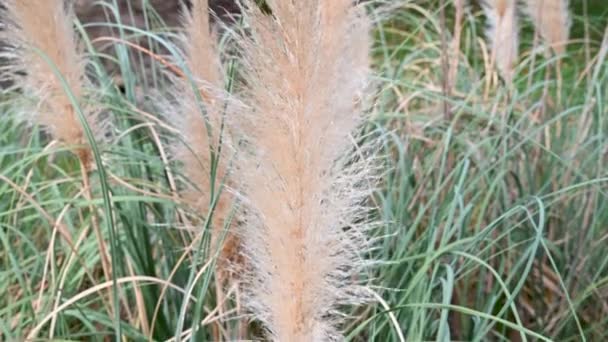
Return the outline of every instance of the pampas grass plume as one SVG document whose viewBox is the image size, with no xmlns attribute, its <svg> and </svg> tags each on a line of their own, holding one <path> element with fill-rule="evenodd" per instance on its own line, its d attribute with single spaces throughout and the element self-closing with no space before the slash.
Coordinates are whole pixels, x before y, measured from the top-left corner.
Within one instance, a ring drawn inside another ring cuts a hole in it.
<svg viewBox="0 0 608 342">
<path fill-rule="evenodd" d="M 187 68 L 186 77 L 174 80 L 174 103 L 167 106 L 164 110 L 180 132 L 183 142 L 176 142 L 173 147 L 175 158 L 183 164 L 183 174 L 192 186 L 187 186 L 182 192 L 182 196 L 200 217 L 209 214 L 215 197 L 219 194 L 222 182 L 227 180 L 227 164 L 223 151 L 229 150 L 227 139 L 222 139 L 222 125 L 224 114 L 225 98 L 223 94 L 224 78 L 215 37 L 210 28 L 209 17 L 209 9 L 207 0 L 194 0 L 192 4 L 191 12 L 184 8 L 183 19 L 186 32 L 184 46 L 185 64 Z M 224 191 L 219 196 L 212 213 L 212 233 L 214 242 L 218 240 L 230 211 L 232 201 L 228 192 Z M 235 253 L 235 244 L 232 237 L 228 236 L 221 259 L 232 259 Z"/>
<path fill-rule="evenodd" d="M 571 23 L 568 0 L 526 0 L 527 11 L 535 26 L 536 30 L 546 43 L 556 54 L 560 55 L 565 52 L 565 48 L 569 38 L 569 34 Z"/>
<path fill-rule="evenodd" d="M 87 143 L 84 131 L 73 106 L 56 72 L 61 74 L 76 99 L 81 100 L 85 94 L 86 79 L 84 58 L 79 54 L 76 38 L 72 26 L 74 17 L 71 10 L 66 10 L 62 0 L 7 0 L 2 18 L 5 28 L 2 36 L 12 48 L 7 55 L 11 63 L 9 72 L 16 85 L 27 95 L 33 94 L 38 104 L 27 110 L 34 114 L 27 118 L 33 124 L 39 124 L 55 138 L 69 145 L 82 145 Z M 87 165 L 91 156 L 89 148 L 80 148 L 78 153 L 82 161 Z M 90 108 L 84 111 L 89 124 L 94 126 L 96 122 L 96 111 Z M 48 61 L 41 55 L 45 55 Z"/>
<path fill-rule="evenodd" d="M 487 20 L 486 36 L 491 49 L 492 61 L 496 66 L 501 75 L 507 84 L 511 83 L 513 78 L 514 66 L 518 57 L 518 47 L 519 43 L 518 34 L 517 0 L 484 0 L 482 3 Z"/>
<path fill-rule="evenodd" d="M 238 159 L 238 178 L 241 183 L 244 204 L 247 209 L 242 230 L 243 247 L 251 265 L 244 296 L 257 319 L 264 324 L 270 339 L 278 341 L 323 341 L 340 339 L 341 315 L 337 313 L 340 305 L 356 303 L 366 299 L 360 286 L 355 280 L 363 265 L 361 255 L 366 249 L 367 210 L 363 205 L 371 190 L 366 182 L 370 175 L 369 160 L 353 158 L 351 137 L 363 120 L 360 100 L 368 87 L 370 39 L 370 26 L 361 8 L 353 7 L 351 0 L 334 0 L 288 1 L 274 0 L 267 2 L 273 15 L 263 14 L 251 0 L 244 16 L 251 31 L 240 37 L 245 68 L 246 87 L 242 100 L 249 109 L 249 115 L 238 119 L 247 122 L 242 130 L 252 151 Z"/>
</svg>

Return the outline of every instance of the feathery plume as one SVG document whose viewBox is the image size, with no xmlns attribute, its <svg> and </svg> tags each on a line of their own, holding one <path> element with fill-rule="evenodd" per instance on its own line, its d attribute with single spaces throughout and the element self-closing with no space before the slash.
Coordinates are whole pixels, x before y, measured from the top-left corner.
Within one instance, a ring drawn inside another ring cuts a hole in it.
<svg viewBox="0 0 608 342">
<path fill-rule="evenodd" d="M 527 11 L 533 22 L 536 30 L 541 37 L 556 54 L 560 55 L 564 53 L 566 44 L 569 38 L 569 34 L 571 23 L 568 0 L 526 0 Z"/>
<path fill-rule="evenodd" d="M 186 53 L 187 62 L 190 69 L 194 76 L 199 77 L 204 81 L 211 85 L 219 88 L 223 88 L 223 81 L 219 56 L 215 42 L 215 37 L 211 31 L 209 19 L 209 6 L 207 0 L 193 0 L 191 12 L 184 10 L 184 19 L 187 38 Z"/>
<path fill-rule="evenodd" d="M 70 100 L 56 72 L 61 74 L 76 99 L 81 100 L 85 94 L 86 77 L 84 60 L 78 51 L 76 38 L 72 26 L 74 17 L 72 11 L 64 8 L 62 0 L 9 0 L 5 2 L 6 8 L 1 19 L 5 24 L 4 38 L 12 48 L 8 54 L 11 63 L 9 71 L 12 78 L 25 94 L 33 94 L 38 102 L 31 111 L 34 115 L 28 118 L 30 122 L 40 124 L 55 138 L 67 144 L 76 145 L 86 145 L 86 138 L 81 124 Z M 89 148 L 80 148 L 77 153 L 87 166 L 91 157 Z M 96 111 L 90 108 L 84 112 L 90 116 L 89 125 L 94 125 Z"/>
<path fill-rule="evenodd" d="M 243 198 L 247 211 L 242 229 L 242 242 L 251 270 L 245 289 L 248 295 L 244 296 L 256 317 L 263 322 L 271 338 L 278 341 L 319 341 L 340 339 L 338 305 L 361 302 L 365 293 L 355 280 L 364 263 L 361 255 L 366 249 L 367 209 L 363 200 L 370 195 L 368 157 L 355 158 L 351 136 L 362 123 L 361 99 L 368 86 L 370 39 L 370 26 L 361 8 L 353 7 L 351 0 L 272 1 L 267 1 L 273 15 L 264 15 L 251 0 L 244 16 L 251 29 L 251 33 L 241 38 L 247 88 L 242 100 L 251 111 L 244 130 L 253 154 L 238 159 L 239 180 L 243 185 Z"/>
<path fill-rule="evenodd" d="M 216 196 L 220 193 L 220 185 L 227 179 L 227 166 L 222 151 L 227 149 L 227 140 L 222 138 L 222 127 L 225 98 L 222 94 L 224 83 L 223 74 L 214 36 L 210 29 L 208 0 L 194 0 L 192 4 L 191 12 L 184 8 L 184 20 L 186 32 L 185 51 L 185 60 L 190 78 L 174 80 L 175 97 L 178 101 L 166 110 L 180 131 L 183 142 L 174 147 L 177 160 L 182 161 L 184 168 L 184 175 L 194 187 L 187 187 L 182 194 L 189 205 L 200 214 L 207 215 Z M 225 190 L 218 198 L 213 211 L 211 224 L 213 240 L 217 241 L 223 229 L 231 207 L 231 198 Z M 221 259 L 231 259 L 236 252 L 236 243 L 230 235 L 225 242 Z"/>
<path fill-rule="evenodd" d="M 507 84 L 511 83 L 513 76 L 513 69 L 518 57 L 518 46 L 519 42 L 518 37 L 518 22 L 516 4 L 517 0 L 486 0 L 481 3 L 487 19 L 486 36 L 491 48 L 492 62 L 496 67 Z"/>
</svg>

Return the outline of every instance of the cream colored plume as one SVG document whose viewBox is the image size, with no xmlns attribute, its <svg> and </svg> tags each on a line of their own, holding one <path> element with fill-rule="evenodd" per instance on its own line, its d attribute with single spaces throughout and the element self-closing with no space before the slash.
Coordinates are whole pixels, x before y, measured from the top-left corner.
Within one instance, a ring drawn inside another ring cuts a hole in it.
<svg viewBox="0 0 608 342">
<path fill-rule="evenodd" d="M 365 298 L 356 280 L 363 263 L 361 256 L 366 250 L 367 209 L 363 204 L 370 194 L 370 162 L 368 152 L 355 153 L 354 137 L 363 120 L 362 100 L 368 87 L 370 39 L 370 26 L 362 9 L 353 7 L 351 0 L 267 1 L 273 15 L 262 14 L 251 0 L 244 16 L 251 31 L 241 37 L 246 87 L 243 101 L 249 108 L 249 113 L 239 120 L 245 124 L 241 131 L 247 136 L 248 152 L 238 160 L 238 178 L 247 210 L 242 231 L 243 247 L 252 267 L 248 280 L 245 297 L 256 318 L 262 321 L 271 340 L 300 342 L 339 340 L 341 317 L 337 312 L 342 304 L 355 303 Z"/>
<path fill-rule="evenodd" d="M 191 186 L 187 186 L 182 192 L 183 197 L 200 216 L 205 217 L 212 212 L 211 224 L 215 243 L 223 230 L 226 219 L 230 212 L 232 201 L 227 191 L 221 191 L 220 187 L 227 181 L 227 161 L 223 152 L 228 149 L 228 142 L 222 129 L 224 117 L 225 97 L 223 93 L 224 79 L 215 37 L 211 30 L 209 19 L 210 14 L 207 0 L 194 0 L 191 11 L 184 9 L 184 25 L 186 32 L 184 44 L 185 69 L 184 77 L 174 80 L 174 95 L 175 101 L 164 109 L 169 120 L 173 122 L 180 133 L 182 140 L 174 145 L 174 158 L 183 164 L 183 175 Z M 229 238 L 222 258 L 230 259 L 235 252 L 234 242 Z"/>
<path fill-rule="evenodd" d="M 556 54 L 560 55 L 564 53 L 569 37 L 571 22 L 568 0 L 526 0 L 527 11 L 533 22 L 536 30 L 546 43 Z"/>
<path fill-rule="evenodd" d="M 518 52 L 519 38 L 517 10 L 516 8 L 517 0 L 485 0 L 482 3 L 487 22 L 486 37 L 491 50 L 492 61 L 496 66 L 501 75 L 507 84 L 511 83 L 513 78 L 514 68 L 518 58 Z"/>
<path fill-rule="evenodd" d="M 59 73 L 65 80 L 69 89 L 78 101 L 83 100 L 85 93 L 86 80 L 84 59 L 78 51 L 76 38 L 72 27 L 74 18 L 71 10 L 65 10 L 63 0 L 8 0 L 3 3 L 6 7 L 2 20 L 6 27 L 3 36 L 12 48 L 9 56 L 11 77 L 26 96 L 33 96 L 37 105 L 27 111 L 33 114 L 27 119 L 46 128 L 53 137 L 69 145 L 86 145 L 84 131 L 64 86 L 56 74 Z M 84 112 L 90 125 L 94 127 L 96 123 L 96 111 L 90 108 L 85 108 Z M 90 153 L 88 148 L 81 148 L 78 153 L 84 162 L 90 162 Z"/>
</svg>

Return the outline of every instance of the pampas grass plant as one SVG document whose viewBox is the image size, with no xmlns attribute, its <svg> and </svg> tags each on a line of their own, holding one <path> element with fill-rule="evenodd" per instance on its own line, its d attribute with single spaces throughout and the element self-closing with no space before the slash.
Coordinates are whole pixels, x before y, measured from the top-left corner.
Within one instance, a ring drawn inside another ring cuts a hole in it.
<svg viewBox="0 0 608 342">
<path fill-rule="evenodd" d="M 608 256 L 605 249 L 608 233 L 607 159 L 608 15 L 603 0 L 571 2 L 572 29 L 566 38 L 565 2 L 542 3 L 563 8 L 553 21 L 533 17 L 535 36 L 523 19 L 532 3 L 501 0 L 487 1 L 485 13 L 476 2 L 454 1 L 247 0 L 240 16 L 219 30 L 210 30 L 207 2 L 187 1 L 181 27 L 167 27 L 180 13 L 157 13 L 173 6 L 172 0 L 85 0 L 95 21 L 76 21 L 63 0 L 2 1 L 0 69 L 14 84 L 0 90 L 0 340 L 229 341 L 254 340 L 301 341 L 511 341 L 608 341 Z M 112 144 L 93 136 L 104 131 L 98 117 L 111 124 Z M 524 24 L 517 39 L 515 19 Z M 545 56 L 540 56 L 537 42 L 543 42 Z M 507 86 L 494 84 L 498 74 Z M 567 40 L 567 52 L 556 51 Z M 487 22 L 496 24 L 488 35 Z M 533 13 L 552 14 L 548 8 Z"/>
<path fill-rule="evenodd" d="M 183 176 L 186 182 L 180 194 L 196 216 L 193 223 L 195 235 L 200 236 L 209 229 L 211 236 L 210 246 L 212 250 L 209 254 L 212 258 L 218 248 L 215 284 L 217 303 L 220 312 L 224 313 L 225 299 L 224 291 L 238 282 L 238 274 L 234 271 L 239 269 L 240 253 L 231 218 L 233 199 L 230 193 L 223 189 L 231 183 L 229 172 L 231 141 L 228 132 L 224 129 L 227 109 L 227 96 L 224 92 L 224 75 L 217 46 L 217 39 L 210 26 L 209 18 L 211 14 L 207 0 L 193 0 L 191 10 L 183 8 L 184 27 L 186 32 L 183 44 L 185 59 L 185 72 L 178 78 L 174 78 L 172 94 L 173 100 L 163 110 L 167 119 L 173 123 L 179 132 L 180 139 L 173 144 L 174 159 L 183 165 Z M 221 333 L 215 332 L 215 338 L 220 339 Z"/>
<path fill-rule="evenodd" d="M 103 272 L 106 278 L 111 278 L 113 273 L 105 240 L 97 219 L 97 208 L 90 204 L 93 198 L 92 187 L 89 176 L 95 165 L 92 147 L 89 140 L 101 137 L 103 132 L 99 117 L 100 111 L 91 95 L 91 85 L 86 74 L 86 61 L 79 46 L 73 26 L 75 17 L 70 6 L 66 7 L 62 0 L 34 0 L 30 1 L 10 0 L 3 4 L 7 7 L 1 15 L 5 28 L 0 38 L 5 40 L 12 49 L 5 56 L 9 61 L 8 79 L 12 80 L 21 92 L 31 97 L 21 110 L 28 122 L 33 126 L 40 125 L 53 138 L 73 149 L 79 160 L 82 179 L 83 194 L 89 205 L 92 225 L 97 241 Z M 116 301 L 109 304 L 110 310 L 117 315 Z M 71 236 L 65 233 L 68 243 L 73 244 Z"/>
</svg>

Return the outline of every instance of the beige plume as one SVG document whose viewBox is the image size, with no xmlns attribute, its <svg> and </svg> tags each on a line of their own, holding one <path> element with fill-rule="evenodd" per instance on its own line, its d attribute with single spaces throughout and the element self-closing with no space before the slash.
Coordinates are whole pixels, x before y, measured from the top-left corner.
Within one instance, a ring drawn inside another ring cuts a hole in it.
<svg viewBox="0 0 608 342">
<path fill-rule="evenodd" d="M 174 145 L 175 158 L 183 164 L 183 175 L 192 186 L 187 186 L 182 193 L 185 200 L 203 218 L 212 212 L 211 226 L 214 244 L 222 232 L 231 209 L 232 199 L 227 191 L 221 191 L 220 187 L 227 181 L 227 162 L 225 152 L 228 148 L 228 142 L 222 129 L 224 117 L 225 98 L 223 94 L 224 78 L 215 37 L 211 30 L 209 19 L 210 14 L 207 0 L 194 0 L 191 11 L 184 9 L 184 24 L 186 32 L 184 51 L 186 66 L 185 78 L 175 79 L 174 97 L 176 101 L 164 109 L 168 117 L 180 132 L 183 141 Z M 233 236 L 228 236 L 221 259 L 232 259 L 236 253 L 236 243 Z"/>
<path fill-rule="evenodd" d="M 492 61 L 496 66 L 501 75 L 507 84 L 511 83 L 513 78 L 514 68 L 518 58 L 518 52 L 519 38 L 517 10 L 516 8 L 517 0 L 485 0 L 482 3 L 487 20 L 486 36 L 491 50 Z"/>
<path fill-rule="evenodd" d="M 241 37 L 247 85 L 242 99 L 251 111 L 243 120 L 251 154 L 238 159 L 238 179 L 243 188 L 244 203 L 247 208 L 242 234 L 243 245 L 252 267 L 245 297 L 257 318 L 264 323 L 271 339 L 278 341 L 322 341 L 339 339 L 340 315 L 336 313 L 340 305 L 361 301 L 362 293 L 355 280 L 363 263 L 360 255 L 366 251 L 367 208 L 362 205 L 372 190 L 369 186 L 370 166 L 366 153 L 353 154 L 353 137 L 363 120 L 361 100 L 368 86 L 370 39 L 370 26 L 361 8 L 352 7 L 352 0 L 330 0 L 290 1 L 275 0 L 267 2 L 273 15 L 265 15 L 250 1 L 245 17 L 251 31 Z"/>
<path fill-rule="evenodd" d="M 34 95 L 37 105 L 29 111 L 33 114 L 28 118 L 32 123 L 41 125 L 56 139 L 70 145 L 85 145 L 86 141 L 83 128 L 63 85 L 56 73 L 61 74 L 70 90 L 77 100 L 83 100 L 86 87 L 85 62 L 78 50 L 75 34 L 72 27 L 74 18 L 71 10 L 66 10 L 62 0 L 9 0 L 5 2 L 6 8 L 3 18 L 6 28 L 4 33 L 6 41 L 13 47 L 9 56 L 11 63 L 11 77 L 27 96 Z M 89 124 L 95 128 L 97 111 L 92 108 L 85 108 L 84 113 Z M 89 148 L 80 148 L 78 153 L 84 163 L 88 165 L 91 157 Z"/>
<path fill-rule="evenodd" d="M 536 30 L 546 43 L 556 54 L 560 55 L 564 53 L 566 45 L 569 39 L 569 34 L 571 23 L 569 8 L 567 0 L 526 0 L 527 11 L 533 22 Z"/>
</svg>

